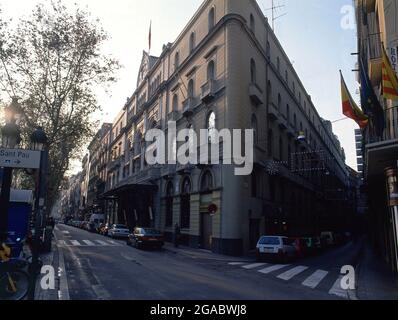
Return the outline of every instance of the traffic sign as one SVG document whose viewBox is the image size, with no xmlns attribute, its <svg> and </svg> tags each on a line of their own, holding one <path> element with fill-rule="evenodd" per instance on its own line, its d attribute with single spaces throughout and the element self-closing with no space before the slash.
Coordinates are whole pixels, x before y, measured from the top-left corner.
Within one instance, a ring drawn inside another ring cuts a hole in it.
<svg viewBox="0 0 398 320">
<path fill-rule="evenodd" d="M 40 151 L 27 150 L 21 149 L 12 149 L 0 148 L 0 167 L 19 168 L 34 169 L 38 169 L 40 166 Z"/>
</svg>

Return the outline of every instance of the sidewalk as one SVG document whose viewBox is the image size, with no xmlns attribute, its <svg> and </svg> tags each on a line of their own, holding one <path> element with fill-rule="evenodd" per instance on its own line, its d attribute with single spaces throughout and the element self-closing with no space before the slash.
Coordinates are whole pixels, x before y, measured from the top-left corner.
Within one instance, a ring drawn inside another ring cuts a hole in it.
<svg viewBox="0 0 398 320">
<path fill-rule="evenodd" d="M 357 269 L 357 297 L 361 300 L 398 300 L 398 274 L 393 274 L 383 262 L 380 257 L 376 256 L 368 244 L 365 244 L 362 256 Z"/>
<path fill-rule="evenodd" d="M 35 291 L 35 296 L 34 300 L 59 300 L 58 294 L 59 290 L 60 279 L 59 272 L 59 260 L 58 262 L 59 256 L 58 248 L 54 242 L 53 240 L 52 247 L 52 251 L 49 253 L 41 254 L 40 257 L 43 266 L 51 266 L 54 268 L 55 284 L 55 289 L 44 290 L 41 285 L 42 274 L 38 274 Z M 26 256 L 31 256 L 31 252 L 27 246 L 23 249 Z"/>
<path fill-rule="evenodd" d="M 239 262 L 251 262 L 254 260 L 254 256 L 249 256 L 235 257 L 214 253 L 208 250 L 201 249 L 197 249 L 180 245 L 177 249 L 172 243 L 166 242 L 163 248 L 168 251 L 173 253 L 187 256 L 194 259 L 200 259 L 218 261 L 232 262 L 230 261 Z"/>
</svg>

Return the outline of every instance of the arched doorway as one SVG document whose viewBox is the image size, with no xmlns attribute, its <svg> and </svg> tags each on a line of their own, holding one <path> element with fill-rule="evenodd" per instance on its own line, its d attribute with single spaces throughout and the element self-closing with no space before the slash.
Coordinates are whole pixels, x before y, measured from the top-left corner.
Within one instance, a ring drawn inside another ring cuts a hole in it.
<svg viewBox="0 0 398 320">
<path fill-rule="evenodd" d="M 183 179 L 181 191 L 180 214 L 180 225 L 181 229 L 189 229 L 190 227 L 190 200 L 191 186 L 191 182 L 189 177 L 186 177 Z"/>
<path fill-rule="evenodd" d="M 200 182 L 200 244 L 203 249 L 212 250 L 213 225 L 213 218 L 208 209 L 212 203 L 213 177 L 210 171 L 206 170 L 202 175 Z"/>
</svg>

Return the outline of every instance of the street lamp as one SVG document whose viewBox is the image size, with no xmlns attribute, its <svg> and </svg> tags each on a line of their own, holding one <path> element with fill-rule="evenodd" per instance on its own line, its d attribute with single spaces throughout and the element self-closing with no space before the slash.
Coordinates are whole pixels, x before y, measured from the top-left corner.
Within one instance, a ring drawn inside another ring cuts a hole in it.
<svg viewBox="0 0 398 320">
<path fill-rule="evenodd" d="M 31 134 L 30 138 L 31 142 L 31 148 L 32 150 L 43 151 L 47 143 L 48 139 L 42 127 L 37 127 L 35 131 Z"/>
<path fill-rule="evenodd" d="M 18 125 L 21 119 L 23 114 L 23 110 L 19 102 L 17 101 L 20 100 L 16 97 L 13 97 L 12 100 L 11 104 L 9 106 L 5 107 L 5 117 L 6 123 L 14 123 Z"/>
<path fill-rule="evenodd" d="M 8 123 L 3 127 L 1 129 L 2 140 L 1 144 L 3 148 L 7 148 L 12 149 L 16 147 L 20 142 L 21 140 L 20 131 L 18 127 L 15 123 L 11 122 L 9 123 Z"/>
</svg>

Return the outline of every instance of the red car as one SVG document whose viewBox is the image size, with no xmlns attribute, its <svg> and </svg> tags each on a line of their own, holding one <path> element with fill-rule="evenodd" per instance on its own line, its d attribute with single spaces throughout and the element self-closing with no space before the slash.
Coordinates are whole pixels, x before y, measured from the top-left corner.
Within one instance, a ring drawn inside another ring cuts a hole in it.
<svg viewBox="0 0 398 320">
<path fill-rule="evenodd" d="M 293 244 L 296 249 L 297 253 L 297 257 L 301 258 L 306 256 L 307 254 L 308 249 L 306 241 L 304 238 L 296 237 L 290 239 L 293 241 Z"/>
</svg>

